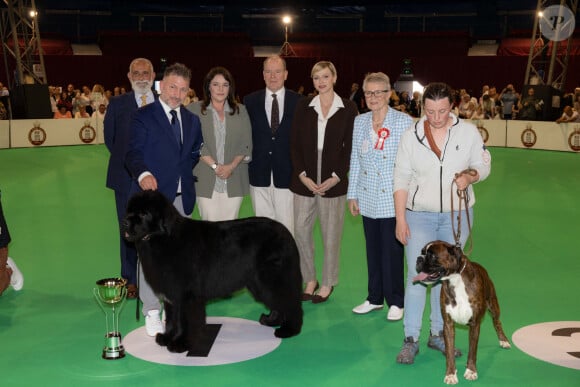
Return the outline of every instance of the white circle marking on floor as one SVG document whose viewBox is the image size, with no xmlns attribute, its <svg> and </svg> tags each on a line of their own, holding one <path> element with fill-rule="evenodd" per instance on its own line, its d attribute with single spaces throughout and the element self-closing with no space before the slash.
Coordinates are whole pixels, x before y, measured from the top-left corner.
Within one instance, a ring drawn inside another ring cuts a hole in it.
<svg viewBox="0 0 580 387">
<path fill-rule="evenodd" d="M 513 343 L 522 351 L 533 357 L 550 363 L 569 368 L 580 370 L 580 321 L 559 321 L 555 322 L 545 322 L 523 327 L 517 330 L 512 336 Z"/>
<path fill-rule="evenodd" d="M 147 336 L 144 326 L 136 329 L 127 334 L 122 340 L 126 353 L 146 361 L 163 364 L 185 366 L 203 366 L 227 364 L 245 361 L 263 356 L 275 350 L 281 344 L 281 339 L 274 336 L 274 328 L 261 325 L 258 322 L 239 318 L 225 317 L 207 317 L 207 324 L 222 324 L 208 357 L 188 357 L 187 352 L 181 353 L 171 353 L 164 347 L 160 346 L 155 342 L 155 338 Z"/>
</svg>

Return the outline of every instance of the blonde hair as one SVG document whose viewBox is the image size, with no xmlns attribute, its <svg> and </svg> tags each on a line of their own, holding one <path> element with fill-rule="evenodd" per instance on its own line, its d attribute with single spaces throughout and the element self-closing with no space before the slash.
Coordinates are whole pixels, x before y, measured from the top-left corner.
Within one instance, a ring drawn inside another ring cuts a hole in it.
<svg viewBox="0 0 580 387">
<path fill-rule="evenodd" d="M 314 77 L 314 74 L 318 72 L 327 68 L 329 69 L 334 77 L 337 77 L 337 72 L 335 67 L 332 62 L 328 61 L 318 61 L 313 67 L 311 71 L 311 77 Z"/>
</svg>

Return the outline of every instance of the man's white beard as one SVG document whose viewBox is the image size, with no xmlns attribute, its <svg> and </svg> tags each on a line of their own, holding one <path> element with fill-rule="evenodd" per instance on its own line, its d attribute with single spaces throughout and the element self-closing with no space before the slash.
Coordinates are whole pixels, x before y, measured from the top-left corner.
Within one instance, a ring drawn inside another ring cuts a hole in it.
<svg viewBox="0 0 580 387">
<path fill-rule="evenodd" d="M 145 94 L 149 92 L 151 90 L 153 82 L 149 81 L 135 81 L 131 83 L 132 88 L 136 94 Z"/>
</svg>

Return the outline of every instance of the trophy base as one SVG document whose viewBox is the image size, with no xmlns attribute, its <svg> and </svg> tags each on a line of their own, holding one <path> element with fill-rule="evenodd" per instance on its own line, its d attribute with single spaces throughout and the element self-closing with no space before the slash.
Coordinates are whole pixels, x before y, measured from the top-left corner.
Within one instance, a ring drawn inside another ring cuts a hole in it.
<svg viewBox="0 0 580 387">
<path fill-rule="evenodd" d="M 102 352 L 102 358 L 108 360 L 116 360 L 125 357 L 125 350 L 123 345 L 121 342 L 121 334 L 118 332 L 108 332 L 105 337 L 105 346 Z"/>
</svg>

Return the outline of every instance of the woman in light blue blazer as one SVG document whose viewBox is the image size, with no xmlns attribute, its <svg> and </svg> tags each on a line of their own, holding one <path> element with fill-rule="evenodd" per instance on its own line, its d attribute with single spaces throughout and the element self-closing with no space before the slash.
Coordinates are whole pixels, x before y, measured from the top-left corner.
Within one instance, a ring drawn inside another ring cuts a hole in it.
<svg viewBox="0 0 580 387">
<path fill-rule="evenodd" d="M 399 140 L 403 131 L 412 126 L 413 120 L 409 115 L 389 107 L 391 88 L 389 77 L 381 72 L 368 74 L 363 83 L 363 90 L 367 105 L 370 111 L 355 118 L 347 197 L 349 209 L 353 216 L 362 215 L 367 254 L 368 278 L 368 294 L 364 303 L 354 308 L 353 313 L 363 314 L 383 308 L 384 302 L 390 307 L 386 319 L 394 321 L 403 318 L 404 290 L 404 246 L 395 238 L 395 212 L 393 194 L 393 173 Z"/>
</svg>

